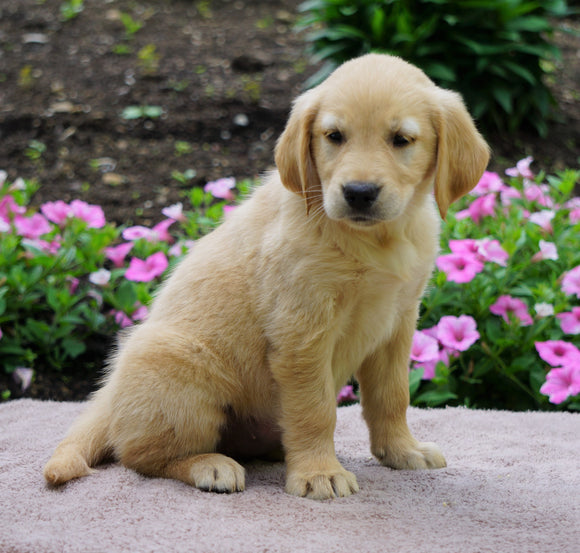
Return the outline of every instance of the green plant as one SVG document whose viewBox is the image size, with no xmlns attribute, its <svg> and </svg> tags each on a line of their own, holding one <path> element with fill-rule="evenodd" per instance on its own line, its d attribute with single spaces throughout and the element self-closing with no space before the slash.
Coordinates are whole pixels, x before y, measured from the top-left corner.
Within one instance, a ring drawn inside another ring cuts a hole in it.
<svg viewBox="0 0 580 553">
<path fill-rule="evenodd" d="M 126 40 L 131 40 L 134 36 L 143 26 L 143 22 L 134 19 L 129 13 L 123 12 L 120 15 L 120 20 L 124 27 Z"/>
<path fill-rule="evenodd" d="M 28 146 L 25 152 L 25 156 L 32 161 L 36 162 L 41 160 L 42 156 L 46 150 L 46 146 L 44 143 L 37 140 L 31 140 L 28 142 Z"/>
<path fill-rule="evenodd" d="M 580 251 L 579 247 L 580 215 L 580 197 L 571 197 L 580 180 L 580 170 L 566 170 L 555 176 L 533 175 L 529 168 L 531 158 L 526 158 L 506 172 L 510 177 L 506 184 L 496 173 L 486 172 L 473 192 L 450 210 L 441 237 L 442 254 L 437 260 L 437 268 L 422 303 L 419 327 L 413 339 L 409 377 L 411 404 L 418 406 L 464 405 L 469 407 L 518 410 L 555 408 L 580 411 Z M 343 388 L 338 397 L 339 404 L 358 401 L 356 381 Z"/>
<path fill-rule="evenodd" d="M 174 145 L 175 151 L 175 155 L 178 157 L 189 154 L 193 151 L 193 148 L 189 142 L 185 141 L 177 140 Z"/>
<path fill-rule="evenodd" d="M 58 370 L 74 367 L 90 341 L 105 342 L 121 327 L 127 326 L 145 316 L 154 290 L 164 273 L 171 268 L 186 251 L 192 241 L 213 229 L 223 217 L 226 201 L 219 195 L 194 187 L 185 197 L 191 200 L 191 211 L 185 211 L 180 203 L 162 210 L 167 218 L 152 228 L 137 226 L 122 229 L 108 223 L 101 208 L 78 200 L 47 202 L 41 205 L 39 210 L 30 207 L 30 199 L 39 187 L 32 181 L 5 182 L 5 173 L 0 171 L 0 356 L 3 370 L 9 374 L 19 368 L 30 368 L 37 372 L 50 368 Z M 234 199 L 233 181 L 228 184 L 228 198 Z M 237 186 L 246 191 L 249 185 L 243 181 Z M 9 399 L 3 391 L 2 399 Z"/>
<path fill-rule="evenodd" d="M 77 17 L 84 9 L 84 0 L 67 0 L 60 5 L 60 10 L 61 16 L 64 21 L 68 21 Z"/>
<path fill-rule="evenodd" d="M 214 16 L 211 10 L 211 0 L 200 0 L 195 3 L 196 10 L 202 19 L 210 19 Z"/>
<path fill-rule="evenodd" d="M 159 68 L 160 56 L 155 45 L 153 44 L 148 44 L 141 48 L 137 54 L 138 62 L 138 66 L 142 74 L 148 76 L 152 76 L 156 74 Z"/>
<path fill-rule="evenodd" d="M 20 69 L 18 77 L 18 87 L 25 89 L 30 89 L 34 84 L 36 79 L 34 70 L 32 66 L 27 64 Z"/>
<path fill-rule="evenodd" d="M 364 0 L 358 3 L 347 0 L 310 0 L 299 6 L 303 14 L 299 26 L 310 30 L 308 37 L 311 52 L 316 60 L 326 60 L 325 66 L 309 83 L 314 84 L 329 74 L 334 67 L 349 59 L 371 51 L 395 54 L 420 67 L 440 86 L 456 90 L 462 94 L 473 115 L 487 127 L 512 131 L 524 123 L 534 126 L 542 136 L 546 131 L 546 119 L 554 99 L 544 81 L 544 61 L 558 59 L 560 51 L 548 40 L 554 29 L 554 18 L 567 14 L 566 0 L 549 0 L 542 3 L 530 0 Z"/>
<path fill-rule="evenodd" d="M 174 180 L 178 182 L 181 186 L 185 186 L 189 185 L 190 181 L 196 176 L 196 171 L 193 169 L 188 169 L 183 172 L 176 170 L 172 171 L 171 176 Z M 177 146 L 176 149 L 177 152 Z"/>
<path fill-rule="evenodd" d="M 144 119 L 155 119 L 161 117 L 163 114 L 163 108 L 159 106 L 152 106 L 146 105 L 144 106 L 129 106 L 124 109 L 121 114 L 122 118 L 127 120 Z"/>
<path fill-rule="evenodd" d="M 580 229 L 580 199 L 569 197 L 580 180 L 580 171 L 569 170 L 547 178 L 541 174 L 533 181 L 528 159 L 519 163 L 520 175 L 512 176 L 505 185 L 496 173 L 486 173 L 475 193 L 480 195 L 462 200 L 449 217 L 442 236 L 443 252 L 437 263 L 439 269 L 424 300 L 420 324 L 429 336 L 437 338 L 442 317 L 471 317 L 476 324 L 473 344 L 462 351 L 446 348 L 439 335 L 439 351 L 431 363 L 415 362 L 416 370 L 411 371 L 411 388 L 414 404 L 431 405 L 447 403 L 489 408 L 498 406 L 515 410 L 546 408 L 550 406 L 544 384 L 550 369 L 542 350 L 546 344 L 574 352 L 580 344 L 578 337 L 580 330 L 569 323 L 578 313 L 575 297 L 580 297 L 572 285 L 566 286 L 566 275 L 573 275 L 580 264 L 577 233 Z M 580 409 L 580 402 L 572 397 L 565 404 L 570 409 Z M 580 356 L 569 367 L 576 367 L 580 391 Z M 558 405 L 564 401 L 551 398 Z"/>
</svg>

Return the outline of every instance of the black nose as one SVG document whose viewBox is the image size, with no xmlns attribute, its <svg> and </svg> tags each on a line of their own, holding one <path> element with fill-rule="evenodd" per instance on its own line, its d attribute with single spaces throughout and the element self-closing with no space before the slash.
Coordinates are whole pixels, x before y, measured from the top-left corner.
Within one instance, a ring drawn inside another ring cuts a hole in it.
<svg viewBox="0 0 580 553">
<path fill-rule="evenodd" d="M 369 209 L 378 197 L 380 189 L 376 184 L 356 181 L 348 183 L 343 186 L 343 195 L 349 207 L 357 211 L 365 211 Z"/>
</svg>

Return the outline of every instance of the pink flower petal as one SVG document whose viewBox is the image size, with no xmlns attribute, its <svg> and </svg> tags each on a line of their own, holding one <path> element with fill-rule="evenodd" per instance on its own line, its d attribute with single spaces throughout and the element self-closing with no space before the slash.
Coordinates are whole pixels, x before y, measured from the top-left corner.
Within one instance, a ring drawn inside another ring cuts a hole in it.
<svg viewBox="0 0 580 553">
<path fill-rule="evenodd" d="M 580 334 L 580 307 L 573 307 L 571 312 L 561 313 L 555 316 L 561 321 L 560 324 L 563 332 L 567 334 Z"/>
<path fill-rule="evenodd" d="M 438 332 L 438 339 L 445 347 L 460 351 L 466 351 L 479 339 L 480 335 L 477 329 L 476 321 L 470 316 L 466 315 L 462 315 L 458 317 L 452 316 L 445 316 L 441 318 L 437 326 Z"/>
<path fill-rule="evenodd" d="M 421 331 L 415 331 L 413 338 L 412 347 L 410 356 L 411 360 L 419 362 L 431 361 L 438 359 L 439 353 L 439 347 L 436 339 Z"/>
<path fill-rule="evenodd" d="M 580 265 L 565 273 L 562 279 L 562 289 L 566 294 L 571 295 L 576 295 L 576 297 L 580 298 Z"/>
<path fill-rule="evenodd" d="M 157 252 L 148 257 L 146 260 L 141 260 L 137 258 L 132 258 L 128 269 L 125 274 L 125 278 L 132 281 L 139 282 L 149 282 L 164 273 L 168 266 L 168 260 L 163 252 Z"/>
<path fill-rule="evenodd" d="M 86 222 L 89 228 L 102 228 L 106 223 L 104 212 L 100 206 L 92 205 L 80 200 L 73 200 L 70 205 L 71 211 L 73 216 Z"/>
<path fill-rule="evenodd" d="M 561 340 L 549 340 L 542 342 L 535 342 L 536 349 L 541 358 L 552 366 L 569 365 L 575 364 L 580 367 L 580 351 L 572 343 Z"/>
<path fill-rule="evenodd" d="M 483 270 L 483 264 L 472 255 L 460 254 L 453 253 L 444 255 L 438 257 L 436 263 L 438 269 L 446 273 L 448 280 L 459 283 L 463 283 L 470 282 L 477 274 Z"/>
<path fill-rule="evenodd" d="M 126 242 L 113 247 L 109 247 L 105 248 L 105 255 L 108 259 L 112 261 L 115 267 L 122 267 L 125 259 L 127 255 L 134 245 L 134 243 L 130 242 Z"/>
<path fill-rule="evenodd" d="M 490 310 L 493 314 L 501 316 L 509 325 L 511 322 L 508 314 L 510 314 L 517 319 L 519 319 L 521 326 L 529 326 L 534 322 L 529 314 L 527 306 L 522 300 L 507 295 L 501 295 L 495 303 L 490 306 Z"/>
<path fill-rule="evenodd" d="M 29 217 L 25 217 L 18 215 L 14 218 L 14 222 L 16 229 L 18 235 L 31 239 L 36 239 L 43 235 L 52 231 L 52 227 L 48 221 L 43 215 L 36 213 Z"/>
</svg>

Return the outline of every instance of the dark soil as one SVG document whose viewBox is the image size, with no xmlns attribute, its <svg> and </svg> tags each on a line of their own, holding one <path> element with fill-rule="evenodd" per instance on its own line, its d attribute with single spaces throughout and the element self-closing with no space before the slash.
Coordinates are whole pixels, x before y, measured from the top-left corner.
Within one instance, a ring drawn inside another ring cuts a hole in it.
<svg viewBox="0 0 580 553">
<path fill-rule="evenodd" d="M 38 204 L 50 200 L 80 198 L 103 206 L 108 220 L 123 224 L 151 224 L 161 219 L 161 208 L 180 200 L 183 187 L 172 175 L 188 173 L 187 188 L 224 176 L 255 177 L 272 166 L 274 142 L 283 128 L 293 96 L 299 93 L 303 82 L 317 69 L 306 56 L 304 37 L 293 30 L 299 0 L 84 0 L 82 12 L 67 21 L 61 14 L 61 6 L 72 2 L 65 0 L 9 0 L 0 3 L 0 169 L 8 170 L 9 178 L 34 178 L 42 185 L 34 200 Z M 555 38 L 564 55 L 550 79 L 560 108 L 545 139 L 523 131 L 511 136 L 487 136 L 494 150 L 493 169 L 502 170 L 527 154 L 536 158 L 535 168 L 550 171 L 577 166 L 580 152 L 580 37 L 559 31 Z M 26 397 L 81 400 L 94 386 L 95 372 L 79 363 L 79 374 L 38 374 Z M 161 106 L 162 116 L 127 120 L 122 113 L 129 106 Z M 579 22 L 570 20 L 564 24 L 578 32 Z M 0 389 L 7 382 L 0 369 Z M 14 383 L 12 398 L 19 395 Z"/>
</svg>

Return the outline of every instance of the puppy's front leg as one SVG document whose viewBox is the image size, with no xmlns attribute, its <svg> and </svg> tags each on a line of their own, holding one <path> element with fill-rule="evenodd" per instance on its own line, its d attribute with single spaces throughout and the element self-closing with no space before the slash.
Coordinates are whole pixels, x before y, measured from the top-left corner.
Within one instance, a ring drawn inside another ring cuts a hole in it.
<svg viewBox="0 0 580 553">
<path fill-rule="evenodd" d="M 323 364 L 299 362 L 294 354 L 291 358 L 278 358 L 272 363 L 273 373 L 279 386 L 281 406 L 281 423 L 287 468 L 286 491 L 291 494 L 316 499 L 325 499 L 348 496 L 359 490 L 355 476 L 343 468 L 336 457 L 334 446 L 334 433 L 336 422 L 336 402 L 330 367 Z"/>
<path fill-rule="evenodd" d="M 446 466 L 446 461 L 437 445 L 431 442 L 419 443 L 411 434 L 406 422 L 406 412 L 409 405 L 409 390 L 408 371 L 409 357 L 416 319 L 414 310 L 403 318 L 397 332 L 364 361 L 357 376 L 360 385 L 363 414 L 370 431 L 371 451 L 383 465 L 398 469 L 412 469 L 441 468 Z"/>
</svg>

